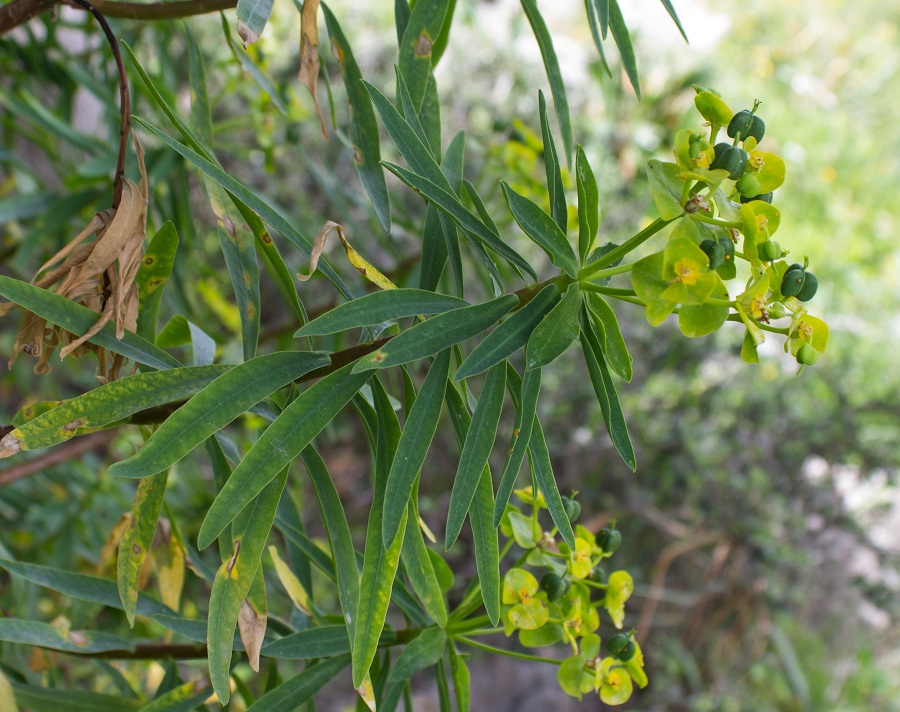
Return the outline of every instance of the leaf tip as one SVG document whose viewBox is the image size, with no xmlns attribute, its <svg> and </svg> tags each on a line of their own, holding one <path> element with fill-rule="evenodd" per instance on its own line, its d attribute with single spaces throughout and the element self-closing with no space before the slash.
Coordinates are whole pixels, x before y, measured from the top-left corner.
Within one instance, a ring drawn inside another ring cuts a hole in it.
<svg viewBox="0 0 900 712">
<path fill-rule="evenodd" d="M 4 436 L 0 441 L 0 459 L 6 458 L 16 454 L 21 451 L 21 441 L 14 435 L 15 431 L 13 431 Z"/>
</svg>

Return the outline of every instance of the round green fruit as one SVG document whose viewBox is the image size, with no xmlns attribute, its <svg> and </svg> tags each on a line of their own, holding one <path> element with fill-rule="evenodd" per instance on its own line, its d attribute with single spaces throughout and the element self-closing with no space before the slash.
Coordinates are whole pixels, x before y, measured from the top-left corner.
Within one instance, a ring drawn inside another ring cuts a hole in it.
<svg viewBox="0 0 900 712">
<path fill-rule="evenodd" d="M 757 250 L 760 259 L 765 262 L 769 262 L 781 258 L 783 254 L 783 250 L 778 242 L 768 240 L 758 245 Z"/>
<path fill-rule="evenodd" d="M 700 244 L 700 248 L 709 258 L 709 268 L 715 270 L 725 262 L 725 251 L 722 245 L 717 241 L 711 239 L 707 239 Z"/>
<path fill-rule="evenodd" d="M 540 588 L 547 593 L 548 601 L 553 602 L 558 600 L 569 590 L 570 586 L 569 580 L 560 576 L 555 573 L 551 572 L 544 575 L 540 582 Z"/>
<path fill-rule="evenodd" d="M 715 158 L 709 167 L 712 169 L 723 169 L 729 171 L 729 178 L 733 180 L 737 180 L 744 174 L 749 158 L 748 153 L 740 148 L 724 142 L 715 145 Z"/>
<path fill-rule="evenodd" d="M 804 281 L 796 295 L 797 299 L 804 302 L 810 301 L 816 294 L 818 287 L 818 281 L 815 275 L 810 272 L 805 272 L 805 277 Z"/>
<path fill-rule="evenodd" d="M 806 271 L 800 266 L 795 264 L 790 266 L 784 275 L 781 285 L 781 292 L 783 296 L 788 297 L 797 296 L 803 288 L 806 277 Z"/>
<path fill-rule="evenodd" d="M 596 544 L 607 554 L 613 554 L 618 550 L 622 542 L 622 534 L 613 527 L 611 528 L 605 528 L 596 534 Z"/>
<path fill-rule="evenodd" d="M 739 140 L 743 141 L 752 136 L 758 144 L 762 139 L 765 133 L 765 125 L 764 121 L 749 110 L 743 110 L 734 115 L 727 127 L 727 135 L 732 138 L 736 138 L 740 136 Z"/>
</svg>

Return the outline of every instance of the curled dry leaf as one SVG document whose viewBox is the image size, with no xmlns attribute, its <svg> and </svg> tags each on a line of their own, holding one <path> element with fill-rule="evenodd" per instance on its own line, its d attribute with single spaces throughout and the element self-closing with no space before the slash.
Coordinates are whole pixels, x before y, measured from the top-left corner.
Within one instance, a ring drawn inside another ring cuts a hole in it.
<svg viewBox="0 0 900 712">
<path fill-rule="evenodd" d="M 238 627 L 241 640 L 247 653 L 249 665 L 254 672 L 259 672 L 260 650 L 264 639 L 267 625 L 267 616 L 256 611 L 247 599 L 245 599 L 240 610 L 238 618 Z"/>
<path fill-rule="evenodd" d="M 382 289 L 397 289 L 395 285 L 385 275 L 359 255 L 346 238 L 342 226 L 329 220 L 325 224 L 315 239 L 310 255 L 310 266 L 309 273 L 305 275 L 298 273 L 297 276 L 299 280 L 304 282 L 310 279 L 314 273 L 325 246 L 327 237 L 331 230 L 335 230 L 346 252 L 349 261 L 364 277 Z"/>
<path fill-rule="evenodd" d="M 89 350 L 96 351 L 100 360 L 98 376 L 101 381 L 116 380 L 124 363 L 123 357 L 111 354 L 87 342 L 111 320 L 116 324 L 116 338 L 122 338 L 126 329 L 135 329 L 139 304 L 138 289 L 135 279 L 143 259 L 149 189 L 142 146 L 134 133 L 133 138 L 140 174 L 140 184 L 125 178 L 120 206 L 96 213 L 81 232 L 38 270 L 31 283 L 92 309 L 100 315 L 96 324 L 85 334 L 78 337 L 53 325 L 48 325 L 45 319 L 26 311 L 14 347 L 14 354 L 8 365 L 12 367 L 20 352 L 36 357 L 35 374 L 49 373 L 49 359 L 56 347 L 61 345 L 60 358 L 73 353 L 77 358 Z M 9 303 L 0 305 L 0 317 L 8 313 L 17 305 Z"/>
<path fill-rule="evenodd" d="M 301 21 L 300 67 L 297 79 L 308 88 L 312 96 L 324 138 L 328 141 L 328 136 L 325 119 L 317 95 L 317 80 L 320 66 L 318 48 L 318 24 L 317 17 L 319 5 L 319 0 L 305 0 L 302 10 Z"/>
</svg>

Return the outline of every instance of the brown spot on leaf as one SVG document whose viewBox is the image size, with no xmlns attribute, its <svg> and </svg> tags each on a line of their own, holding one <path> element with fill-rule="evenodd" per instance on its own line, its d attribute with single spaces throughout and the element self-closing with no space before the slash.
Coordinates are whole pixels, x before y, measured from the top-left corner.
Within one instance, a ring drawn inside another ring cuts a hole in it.
<svg viewBox="0 0 900 712">
<path fill-rule="evenodd" d="M 226 571 L 230 574 L 234 568 L 237 562 L 237 558 L 239 553 L 241 544 L 241 540 L 239 539 L 234 541 L 233 548 L 233 555 L 229 561 L 226 567 Z"/>
<path fill-rule="evenodd" d="M 358 147 L 354 146 L 354 150 L 353 159 L 357 164 L 362 164 L 364 161 L 363 157 Z"/>
<path fill-rule="evenodd" d="M 152 256 L 147 256 L 144 261 L 145 266 L 151 266 L 156 263 L 155 262 L 155 258 Z"/>
<path fill-rule="evenodd" d="M 142 551 L 142 550 L 141 546 L 136 543 L 132 545 L 131 550 L 132 548 L 132 553 L 137 556 L 141 555 Z"/>
<path fill-rule="evenodd" d="M 430 56 L 432 51 L 432 42 L 430 37 L 424 31 L 418 38 L 415 52 L 416 56 L 424 57 L 425 56 Z"/>
<path fill-rule="evenodd" d="M 261 238 L 262 242 L 267 245 L 269 245 L 273 243 L 273 241 L 271 237 L 267 231 L 262 233 Z"/>
<path fill-rule="evenodd" d="M 84 646 L 88 644 L 89 640 L 87 636 L 82 632 L 78 631 L 70 631 L 67 636 L 70 642 L 78 646 Z"/>
<path fill-rule="evenodd" d="M 83 421 L 79 419 L 75 419 L 67 423 L 63 426 L 63 430 L 70 432 L 75 430 L 82 425 L 83 425 Z"/>
</svg>

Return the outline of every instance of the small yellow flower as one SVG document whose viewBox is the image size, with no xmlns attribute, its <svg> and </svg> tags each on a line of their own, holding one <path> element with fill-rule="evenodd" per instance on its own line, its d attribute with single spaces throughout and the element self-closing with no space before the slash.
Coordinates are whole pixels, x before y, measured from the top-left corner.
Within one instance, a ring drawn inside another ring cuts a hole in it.
<svg viewBox="0 0 900 712">
<path fill-rule="evenodd" d="M 696 285 L 700 276 L 700 265 L 692 259 L 688 258 L 682 258 L 674 263 L 675 280 L 689 286 Z"/>
</svg>

